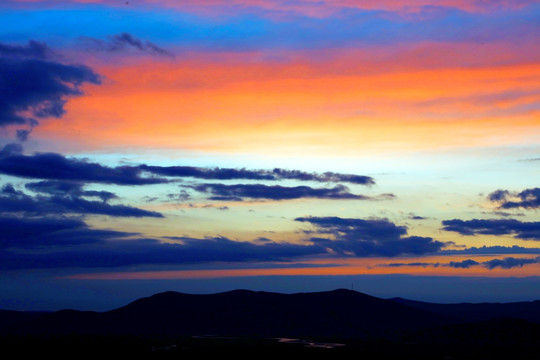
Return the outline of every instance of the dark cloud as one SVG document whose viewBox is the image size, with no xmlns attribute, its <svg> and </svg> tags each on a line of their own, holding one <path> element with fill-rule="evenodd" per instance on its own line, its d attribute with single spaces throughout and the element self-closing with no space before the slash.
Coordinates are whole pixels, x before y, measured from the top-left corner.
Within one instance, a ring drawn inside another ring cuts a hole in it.
<svg viewBox="0 0 540 360">
<path fill-rule="evenodd" d="M 445 265 L 447 266 L 457 268 L 471 268 L 469 267 L 480 265 L 480 263 L 474 260 L 469 259 L 458 262 L 456 262 L 452 261 Z"/>
<path fill-rule="evenodd" d="M 477 235 L 511 235 L 518 239 L 527 240 L 533 240 L 540 241 L 540 222 L 523 222 L 513 219 L 493 219 L 485 220 L 481 219 L 465 220 L 454 219 L 452 220 L 446 220 L 442 222 L 443 226 L 443 230 L 456 232 L 462 235 L 470 236 Z"/>
<path fill-rule="evenodd" d="M 149 41 L 143 41 L 126 32 L 111 36 L 106 40 L 102 40 L 89 37 L 84 37 L 80 38 L 85 42 L 89 49 L 89 50 L 98 51 L 114 52 L 125 51 L 129 49 L 134 49 L 141 52 L 153 55 L 162 56 L 172 58 L 176 57 L 172 53 L 164 49 Z"/>
<path fill-rule="evenodd" d="M 141 177 L 141 170 L 136 167 L 125 166 L 113 167 L 107 167 L 99 164 L 77 159 L 68 158 L 56 153 L 39 153 L 32 155 L 21 155 L 22 147 L 12 144 L 8 144 L 0 152 L 0 173 L 19 177 L 30 178 L 56 180 L 65 180 L 89 182 L 123 185 L 142 185 L 164 183 L 168 180 L 151 177 Z"/>
<path fill-rule="evenodd" d="M 31 40 L 30 40 L 26 46 L 4 44 L 0 43 L 0 57 L 30 58 L 39 59 L 44 59 L 48 58 L 52 55 L 52 51 L 46 44 Z"/>
<path fill-rule="evenodd" d="M 29 183 L 24 186 L 33 192 L 44 193 L 52 195 L 65 196 L 79 197 L 83 196 L 88 197 L 96 197 L 105 202 L 118 197 L 116 194 L 106 191 L 91 191 L 83 190 L 84 184 L 76 182 L 54 181 L 39 181 L 41 182 Z"/>
<path fill-rule="evenodd" d="M 440 264 L 442 263 L 425 263 L 421 262 L 407 263 L 396 263 L 382 264 L 377 266 L 390 267 L 399 267 L 414 266 L 429 267 L 427 266 L 436 267 L 442 266 L 465 269 L 475 266 L 482 266 L 490 270 L 499 267 L 503 269 L 509 269 L 523 266 L 529 264 L 540 263 L 540 257 L 534 258 L 519 258 L 507 257 L 503 259 L 494 259 L 487 261 L 481 263 L 471 259 L 469 259 L 457 262 L 452 261 L 448 263 Z"/>
<path fill-rule="evenodd" d="M 21 155 L 23 151 L 23 147 L 19 144 L 15 143 L 11 143 L 6 145 L 1 149 L 0 150 L 0 159 L 11 156 Z"/>
<path fill-rule="evenodd" d="M 511 246 L 491 246 L 473 247 L 469 247 L 465 249 L 459 250 L 445 250 L 441 251 L 441 254 L 456 255 L 462 254 L 477 255 L 500 254 L 540 254 L 540 248 L 527 248 L 515 245 Z"/>
<path fill-rule="evenodd" d="M 41 182 L 26 185 L 34 191 L 50 194 L 50 196 L 30 196 L 21 191 L 16 191 L 11 184 L 4 185 L 0 190 L 0 213 L 22 213 L 34 215 L 55 214 L 97 214 L 118 217 L 163 217 L 162 214 L 133 207 L 124 205 L 111 205 L 105 201 L 117 196 L 115 194 L 103 191 L 83 191 L 81 184 L 74 184 L 55 182 Z M 83 197 L 98 197 L 103 201 L 95 201 L 84 199 Z"/>
<path fill-rule="evenodd" d="M 493 192 L 488 195 L 488 199 L 491 201 L 502 201 L 506 199 L 510 194 L 509 191 L 505 190 L 500 190 L 500 189 Z"/>
<path fill-rule="evenodd" d="M 410 266 L 415 267 L 428 267 L 432 266 L 437 267 L 439 266 L 439 263 L 432 263 L 418 262 L 415 262 L 411 263 L 393 263 L 383 264 L 379 266 L 390 267 L 406 267 Z"/>
<path fill-rule="evenodd" d="M 371 185 L 375 184 L 374 179 L 368 176 L 349 174 L 343 174 L 330 172 L 320 173 L 310 173 L 297 170 L 288 170 L 277 168 L 270 170 L 253 170 L 225 168 L 204 168 L 185 166 L 171 166 L 167 167 L 157 166 L 141 165 L 140 168 L 145 171 L 158 175 L 176 177 L 189 177 L 212 180 L 235 180 L 239 179 L 250 180 L 293 180 L 323 182 L 345 182 L 363 185 Z"/>
<path fill-rule="evenodd" d="M 65 112 L 64 106 L 69 97 L 82 95 L 81 86 L 86 83 L 100 84 L 101 78 L 87 66 L 76 64 L 64 64 L 52 59 L 50 50 L 46 45 L 31 40 L 26 46 L 0 44 L 0 95 L 0 126 L 28 124 L 31 128 L 27 130 L 20 130 L 18 134 L 20 140 L 25 140 L 31 130 L 38 122 L 39 118 L 55 117 L 60 118 Z"/>
<path fill-rule="evenodd" d="M 231 169 L 222 169 L 218 168 L 210 169 L 178 166 L 172 167 L 163 167 L 146 165 L 109 167 L 83 160 L 73 158 L 69 158 L 57 153 L 39 153 L 32 155 L 24 155 L 22 147 L 17 144 L 7 144 L 0 152 L 0 172 L 9 175 L 27 178 L 76 181 L 114 184 L 121 185 L 141 185 L 167 183 L 166 179 L 143 175 L 153 175 L 227 180 L 231 179 L 274 180 L 292 179 L 294 174 L 296 180 L 335 181 L 339 178 L 343 178 L 358 184 L 369 185 L 375 183 L 371 178 L 357 175 L 337 174 L 333 173 L 317 174 L 310 174 L 297 171 L 284 171 L 277 169 L 271 172 L 259 170 Z M 350 194 L 346 187 L 338 185 L 332 189 L 314 189 L 307 187 L 299 187 L 293 188 L 281 187 L 284 198 L 313 197 L 348 198 L 365 199 L 369 198 L 359 195 Z M 236 185 L 202 184 L 200 188 L 203 192 L 205 187 L 209 191 L 214 188 L 219 192 L 228 192 L 249 193 L 261 196 L 267 190 L 270 197 L 275 196 L 280 197 L 278 188 L 273 188 L 263 185 Z M 184 190 L 178 200 L 186 201 L 190 196 Z M 214 196 L 230 200 L 231 195 L 226 196 L 217 194 Z M 381 197 L 387 199 L 395 196 L 391 194 L 385 194 Z M 240 201 L 242 196 L 238 195 L 235 200 Z M 287 173 L 291 177 L 281 177 Z M 225 190 L 225 186 L 229 186 L 229 191 Z M 302 193 L 311 195 L 302 197 Z"/>
<path fill-rule="evenodd" d="M 517 194 L 521 201 L 508 201 L 501 203 L 501 207 L 505 209 L 520 208 L 520 207 L 525 208 L 535 208 L 535 209 L 540 207 L 540 188 L 533 188 L 524 190 Z"/>
<path fill-rule="evenodd" d="M 4 250 L 9 248 L 22 249 L 43 249 L 49 251 L 56 249 L 62 246 L 67 247 L 75 245 L 87 245 L 136 234 L 107 230 L 100 230 L 90 229 L 81 219 L 48 217 L 36 218 L 24 218 L 0 216 L 0 249 Z"/>
<path fill-rule="evenodd" d="M 494 211 L 492 212 L 481 212 L 484 214 L 490 214 L 499 216 L 504 217 L 525 216 L 525 214 L 521 213 L 512 213 L 500 211 Z"/>
<path fill-rule="evenodd" d="M 517 267 L 523 267 L 524 265 L 537 263 L 540 262 L 540 257 L 534 258 L 519 258 L 507 257 L 503 259 L 495 259 L 481 263 L 490 270 L 499 267 L 503 269 L 509 269 Z"/>
<path fill-rule="evenodd" d="M 211 184 L 207 183 L 190 186 L 189 187 L 199 192 L 207 193 L 211 194 L 210 200 L 233 201 L 241 201 L 246 198 L 251 199 L 286 200 L 304 198 L 335 199 L 349 199 L 366 200 L 371 198 L 369 197 L 350 193 L 348 188 L 342 185 L 337 185 L 333 188 L 314 188 L 307 186 L 288 187 L 276 185 L 271 186 L 260 184 L 239 184 L 229 185 L 213 183 Z"/>
<path fill-rule="evenodd" d="M 16 221 L 12 218 L 0 220 L 6 222 L 10 231 L 12 241 L 8 241 L 0 250 L 0 269 L 58 268 L 67 267 L 114 267 L 147 264 L 179 264 L 207 262 L 283 261 L 288 261 L 292 259 L 310 255 L 324 254 L 326 250 L 320 246 L 270 242 L 266 243 L 255 243 L 234 241 L 224 237 L 202 238 L 175 237 L 167 239 L 176 243 L 167 243 L 154 239 L 125 239 L 138 234 L 89 229 L 84 223 L 73 220 L 51 219 L 52 225 L 43 220 L 44 226 L 38 226 L 27 220 Z M 31 234 L 24 235 L 24 230 L 29 227 L 33 229 Z M 69 244 L 62 243 L 66 239 L 71 239 Z"/>
<path fill-rule="evenodd" d="M 316 227 L 316 231 L 311 231 L 307 233 L 319 235 L 310 239 L 313 243 L 326 247 L 339 254 L 349 256 L 385 256 L 389 257 L 410 254 L 418 255 L 440 251 L 446 244 L 429 237 L 407 236 L 407 228 L 403 226 L 398 226 L 386 219 L 361 219 L 333 217 L 301 217 L 294 220 L 301 222 L 308 222 Z M 324 235 L 331 237 L 320 237 Z"/>
<path fill-rule="evenodd" d="M 507 190 L 497 190 L 493 192 L 488 195 L 488 200 L 499 203 L 499 208 L 504 209 L 512 209 L 516 208 L 535 209 L 540 208 L 540 188 L 533 188 L 529 189 L 526 189 L 520 192 L 511 192 Z"/>
</svg>

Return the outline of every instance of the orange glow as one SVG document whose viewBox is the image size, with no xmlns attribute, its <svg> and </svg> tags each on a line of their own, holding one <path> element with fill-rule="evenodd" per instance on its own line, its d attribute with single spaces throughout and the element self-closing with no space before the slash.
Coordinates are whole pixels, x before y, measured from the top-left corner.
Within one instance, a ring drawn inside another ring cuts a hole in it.
<svg viewBox="0 0 540 360">
<path fill-rule="evenodd" d="M 494 259 L 499 259 L 505 257 L 504 255 L 488 255 L 484 256 L 436 256 L 417 258 L 364 258 L 342 259 L 329 259 L 302 263 L 318 265 L 315 267 L 305 267 L 289 268 L 285 263 L 283 268 L 241 268 L 197 270 L 178 270 L 123 272 L 88 273 L 68 276 L 68 278 L 83 280 L 97 280 L 174 279 L 190 279 L 213 278 L 257 276 L 287 276 L 302 275 L 306 276 L 329 275 L 370 275 L 393 274 L 404 274 L 432 276 L 468 276 L 497 277 L 519 277 L 536 276 L 540 269 L 540 264 L 536 263 L 510 269 L 497 268 L 490 270 L 480 265 L 467 268 L 454 268 L 444 265 L 451 261 L 458 262 L 470 259 L 480 263 Z M 390 267 L 380 265 L 394 263 L 438 263 L 438 266 L 412 266 Z M 517 258 L 533 258 L 535 255 L 511 255 Z"/>
<path fill-rule="evenodd" d="M 229 55 L 220 56 L 220 61 L 186 60 L 174 63 L 147 61 L 120 66 L 102 66 L 96 70 L 108 78 L 104 85 L 86 87 L 88 95 L 70 100 L 65 118 L 50 120 L 35 130 L 42 137 L 60 141 L 73 139 L 84 148 L 96 148 L 101 146 L 134 147 L 140 146 L 215 151 L 263 151 L 278 144 L 283 152 L 301 148 L 311 152 L 328 150 L 357 152 L 362 150 L 387 149 L 390 142 L 394 149 L 408 149 L 412 150 L 475 145 L 502 145 L 500 141 L 530 143 L 539 140 L 532 136 L 540 124 L 540 113 L 525 106 L 539 100 L 540 64 L 515 64 L 477 68 L 457 68 L 427 69 L 412 66 L 382 71 L 383 64 L 364 62 L 353 66 L 354 57 L 347 56 L 316 63 L 300 60 L 284 63 L 242 62 Z M 505 133 L 504 140 L 495 135 Z"/>
</svg>

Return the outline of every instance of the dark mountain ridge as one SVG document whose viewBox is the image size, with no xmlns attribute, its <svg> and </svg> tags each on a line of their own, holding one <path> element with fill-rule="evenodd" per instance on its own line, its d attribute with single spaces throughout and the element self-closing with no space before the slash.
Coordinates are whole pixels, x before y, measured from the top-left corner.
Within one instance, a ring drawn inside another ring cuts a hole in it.
<svg viewBox="0 0 540 360">
<path fill-rule="evenodd" d="M 535 329 L 540 326 L 534 323 L 540 323 L 540 302 L 500 304 L 433 304 L 401 299 L 386 300 L 349 290 L 339 289 L 335 291 L 287 294 L 241 290 L 205 295 L 166 292 L 139 299 L 125 306 L 106 312 L 97 312 L 65 310 L 50 313 L 0 312 L 0 335 L 29 335 L 36 336 L 65 335 L 194 336 L 289 337 L 317 337 L 351 339 L 394 339 L 407 334 L 432 334 L 460 333 L 463 326 L 478 332 L 478 328 L 494 326 L 490 321 L 503 325 L 508 321 L 500 318 L 518 318 L 518 324 Z M 485 324 L 481 323 L 473 326 L 467 323 L 488 320 Z"/>
</svg>

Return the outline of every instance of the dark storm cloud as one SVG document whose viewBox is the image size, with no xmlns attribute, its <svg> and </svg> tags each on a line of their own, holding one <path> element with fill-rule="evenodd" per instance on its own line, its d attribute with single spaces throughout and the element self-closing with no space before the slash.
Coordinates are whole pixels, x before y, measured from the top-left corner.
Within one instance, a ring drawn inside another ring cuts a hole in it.
<svg viewBox="0 0 540 360">
<path fill-rule="evenodd" d="M 234 180 L 238 179 L 251 180 L 268 180 L 272 181 L 279 180 L 293 180 L 304 181 L 327 182 L 345 182 L 363 185 L 371 185 L 375 184 L 374 179 L 368 176 L 349 174 L 343 174 L 330 172 L 320 173 L 310 173 L 297 170 L 288 170 L 277 168 L 270 170 L 253 170 L 225 168 L 205 168 L 186 166 L 171 166 L 167 167 L 157 166 L 141 165 L 140 168 L 145 171 L 158 175 L 176 177 L 189 177 L 212 180 Z"/>
<path fill-rule="evenodd" d="M 111 205 L 105 201 L 116 196 L 110 192 L 90 191 L 84 191 L 78 184 L 69 185 L 65 183 L 57 183 L 47 184 L 47 182 L 28 184 L 31 189 L 33 188 L 51 195 L 52 196 L 30 196 L 21 191 L 16 191 L 11 184 L 4 185 L 0 190 L 0 213 L 23 213 L 35 215 L 62 214 L 97 214 L 118 217 L 164 217 L 159 213 L 124 205 Z M 103 201 L 93 201 L 82 198 L 82 196 L 89 197 L 98 197 Z"/>
<path fill-rule="evenodd" d="M 429 237 L 407 236 L 407 227 L 399 226 L 385 219 L 362 219 L 331 217 L 301 217 L 294 220 L 309 223 L 316 227 L 316 231 L 308 231 L 319 236 L 309 239 L 315 244 L 326 247 L 339 254 L 349 256 L 385 256 L 389 257 L 410 254 L 418 255 L 440 251 L 446 244 Z M 323 235 L 330 235 L 331 238 L 321 237 Z"/>
<path fill-rule="evenodd" d="M 51 58 L 51 52 L 46 45 L 31 40 L 26 46 L 0 44 L 0 95 L 0 126 L 19 124 L 28 124 L 30 129 L 18 132 L 19 139 L 24 140 L 28 135 L 32 127 L 36 125 L 39 118 L 60 117 L 65 113 L 64 105 L 69 97 L 82 95 L 81 86 L 86 83 L 100 84 L 100 77 L 87 66 L 76 64 L 63 64 Z"/>
<path fill-rule="evenodd" d="M 507 190 L 502 190 L 500 189 L 493 192 L 488 195 L 488 200 L 499 203 L 499 209 L 513 209 L 517 208 L 532 209 L 536 209 L 540 208 L 540 188 L 529 188 L 531 189 L 526 189 L 520 192 L 511 192 Z"/>
<path fill-rule="evenodd" d="M 349 189 L 342 185 L 337 185 L 332 188 L 314 188 L 307 186 L 288 187 L 276 185 L 271 186 L 260 184 L 239 184 L 229 185 L 214 183 L 198 184 L 189 187 L 199 192 L 207 193 L 211 194 L 210 200 L 235 201 L 241 201 L 246 198 L 251 199 L 282 200 L 305 198 L 334 199 L 347 199 L 366 200 L 371 198 L 369 197 L 350 193 Z"/>
<path fill-rule="evenodd" d="M 55 153 L 39 153 L 32 155 L 25 155 L 21 154 L 22 148 L 13 144 L 8 144 L 0 152 L 0 173 L 25 178 L 47 179 L 54 180 L 65 180 L 89 182 L 123 185 L 142 185 L 164 183 L 168 180 L 150 177 L 141 177 L 141 171 L 136 167 L 125 166 L 113 167 L 107 167 L 99 164 L 77 159 L 64 157 L 63 155 Z"/>
<path fill-rule="evenodd" d="M 513 219 L 492 219 L 486 220 L 480 219 L 466 220 L 454 219 L 452 220 L 446 220 L 442 222 L 443 226 L 443 230 L 456 232 L 462 235 L 470 236 L 477 235 L 511 235 L 518 239 L 527 240 L 533 240 L 540 241 L 540 222 L 523 222 Z"/>
<path fill-rule="evenodd" d="M 149 41 L 143 41 L 128 33 L 122 33 L 111 36 L 106 40 L 103 40 L 87 37 L 80 38 L 86 43 L 90 50 L 112 52 L 118 52 L 130 49 L 134 49 L 141 52 L 153 55 L 162 56 L 172 58 L 176 57 L 172 53 L 164 49 Z"/>
</svg>

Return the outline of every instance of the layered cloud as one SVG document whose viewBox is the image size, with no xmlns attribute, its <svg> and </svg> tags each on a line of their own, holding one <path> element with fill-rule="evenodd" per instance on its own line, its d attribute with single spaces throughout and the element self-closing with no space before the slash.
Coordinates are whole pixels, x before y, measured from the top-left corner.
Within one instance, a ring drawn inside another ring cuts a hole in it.
<svg viewBox="0 0 540 360">
<path fill-rule="evenodd" d="M 122 238 L 133 234 L 125 232 L 108 230 L 98 230 L 89 228 L 85 222 L 79 219 L 59 217 L 45 217 L 35 218 L 8 216 L 0 216 L 0 243 L 1 257 L 5 259 L 9 252 L 7 249 L 19 249 L 20 252 L 24 249 L 45 249 L 43 256 L 45 261 L 48 252 L 56 250 L 64 251 L 72 246 L 85 246 L 89 244 L 103 243 L 108 240 Z"/>
<path fill-rule="evenodd" d="M 0 213 L 18 213 L 29 214 L 35 216 L 42 216 L 62 214 L 74 214 L 87 215 L 91 214 L 106 215 L 116 217 L 152 217 L 159 218 L 164 216 L 160 213 L 137 208 L 120 204 L 109 204 L 107 201 L 117 196 L 112 193 L 104 191 L 86 191 L 82 190 L 82 185 L 78 184 L 58 183 L 47 183 L 27 184 L 27 186 L 37 192 L 46 192 L 48 196 L 39 195 L 31 196 L 21 191 L 16 190 L 11 184 L 4 185 L 0 190 Z M 87 197 L 101 199 L 101 201 L 95 200 L 88 200 Z"/>
<path fill-rule="evenodd" d="M 296 221 L 308 223 L 315 227 L 315 230 L 307 230 L 311 241 L 315 244 L 326 247 L 335 253 L 346 256 L 385 256 L 389 257 L 403 255 L 420 255 L 438 252 L 447 245 L 430 237 L 407 236 L 407 227 L 399 226 L 385 219 L 363 219 L 332 217 L 298 217 Z"/>
<path fill-rule="evenodd" d="M 462 235 L 468 236 L 481 235 L 510 235 L 518 239 L 525 240 L 531 240 L 540 241 L 540 222 L 523 222 L 513 219 L 478 219 L 466 220 L 454 219 L 442 221 L 443 230 L 448 231 L 456 232 Z"/>
<path fill-rule="evenodd" d="M 76 182 L 124 185 L 147 185 L 169 183 L 168 179 L 163 177 L 171 177 L 219 180 L 234 180 L 239 179 L 269 181 L 277 181 L 288 180 L 322 182 L 348 182 L 353 184 L 370 185 L 376 183 L 372 177 L 360 175 L 329 172 L 321 173 L 314 173 L 276 168 L 272 170 L 258 170 L 223 168 L 206 168 L 186 166 L 172 166 L 168 167 L 148 165 L 124 166 L 110 167 L 83 159 L 69 158 L 57 153 L 38 153 L 31 155 L 24 155 L 22 147 L 18 144 L 9 144 L 0 149 L 0 173 L 22 178 L 54 180 L 60 182 L 47 182 L 34 185 L 31 190 L 37 190 L 41 192 L 50 192 L 69 186 L 66 182 Z M 307 186 L 289 187 L 258 184 L 228 185 L 216 183 L 217 184 L 202 184 L 190 186 L 196 190 L 202 192 L 211 192 L 214 196 L 243 198 L 291 199 L 305 197 L 310 197 L 344 199 L 369 199 L 365 196 L 352 194 L 347 187 L 340 185 L 328 189 L 312 188 Z M 392 194 L 385 194 L 382 198 L 392 198 Z"/>
<path fill-rule="evenodd" d="M 270 170 L 256 170 L 244 169 L 222 168 L 206 168 L 187 166 L 160 166 L 142 165 L 138 167 L 144 171 L 157 175 L 175 177 L 188 177 L 212 180 L 235 180 L 239 179 L 250 180 L 293 180 L 304 181 L 327 182 L 345 182 L 364 185 L 371 185 L 375 184 L 375 180 L 371 177 L 362 175 L 346 174 L 330 172 L 320 173 L 306 172 L 298 170 L 292 170 L 277 168 Z"/>
<path fill-rule="evenodd" d="M 469 259 L 461 261 L 451 261 L 447 263 L 431 263 L 421 262 L 399 263 L 391 263 L 378 265 L 385 267 L 437 267 L 442 266 L 460 269 L 467 269 L 472 267 L 481 266 L 487 269 L 492 270 L 498 268 L 505 269 L 520 268 L 526 265 L 540 263 L 540 257 L 532 258 L 522 258 L 506 257 L 502 259 L 494 259 L 482 262 L 479 262 L 475 260 Z"/>
<path fill-rule="evenodd" d="M 285 243 L 275 243 L 270 241 L 253 243 L 236 241 L 223 237 L 194 238 L 186 237 L 169 237 L 163 240 L 144 238 L 139 233 L 93 229 L 81 220 L 55 217 L 34 218 L 4 217 L 0 218 L 0 268 L 5 269 L 84 267 L 114 267 L 144 264 L 189 264 L 205 262 L 281 261 L 286 261 L 310 255 L 325 254 L 326 248 L 308 244 L 304 245 Z"/>
<path fill-rule="evenodd" d="M 367 200 L 372 198 L 362 195 L 352 194 L 347 186 L 337 185 L 332 188 L 314 188 L 307 186 L 301 186 L 289 187 L 277 185 L 251 184 L 238 184 L 230 185 L 215 183 L 206 183 L 190 186 L 189 187 L 199 192 L 210 194 L 209 200 L 230 201 L 242 201 L 246 199 L 283 200 L 288 200 L 304 198 L 332 199 L 351 200 Z M 393 196 L 389 194 L 385 198 L 392 198 Z"/>
<path fill-rule="evenodd" d="M 39 153 L 32 155 L 22 155 L 22 147 L 16 145 L 8 144 L 0 153 L 0 173 L 13 176 L 27 178 L 55 180 L 65 180 L 101 183 L 123 185 L 143 185 L 163 183 L 167 180 L 158 178 L 145 178 L 140 176 L 141 172 L 138 168 L 129 166 L 109 167 L 89 161 L 72 158 L 68 158 L 56 153 Z"/>
</svg>

